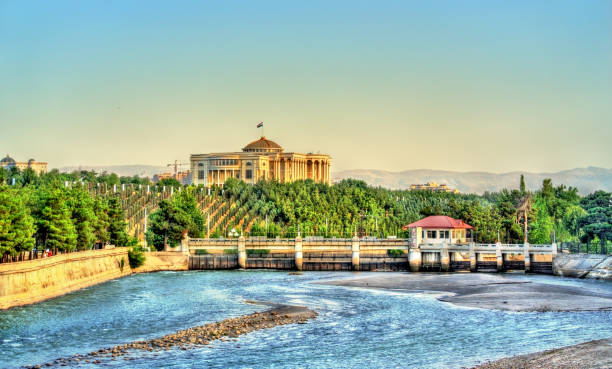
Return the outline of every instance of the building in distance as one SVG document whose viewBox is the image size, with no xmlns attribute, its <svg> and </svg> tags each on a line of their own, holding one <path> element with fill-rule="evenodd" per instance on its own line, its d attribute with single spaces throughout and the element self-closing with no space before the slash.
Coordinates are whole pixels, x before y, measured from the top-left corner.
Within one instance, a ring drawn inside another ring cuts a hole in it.
<svg viewBox="0 0 612 369">
<path fill-rule="evenodd" d="M 35 173 L 39 175 L 47 172 L 47 162 L 39 162 L 31 159 L 26 162 L 17 162 L 11 157 L 7 153 L 6 157 L 0 160 L 0 166 L 4 169 L 9 170 L 12 168 L 16 168 L 22 171 L 28 168 L 32 169 Z"/>
<path fill-rule="evenodd" d="M 284 152 L 283 147 L 276 143 L 263 137 L 246 145 L 241 152 L 214 153 L 202 154 L 191 154 L 190 161 L 193 184 L 208 186 L 216 185 L 221 186 L 228 178 L 234 178 L 252 184 L 262 180 L 276 181 L 286 183 L 302 180 L 310 179 L 316 182 L 329 184 L 331 176 L 331 156 L 323 154 Z"/>
<path fill-rule="evenodd" d="M 173 178 L 175 179 L 180 183 L 186 185 L 186 184 L 190 184 L 191 180 L 191 172 L 189 171 L 179 171 L 176 175 L 176 177 L 174 174 L 167 172 L 168 173 L 163 173 L 155 174 L 152 179 L 152 180 L 155 184 L 163 179 L 169 178 Z"/>
<path fill-rule="evenodd" d="M 450 188 L 445 184 L 439 184 L 436 182 L 428 182 L 424 184 L 413 184 L 410 186 L 410 190 L 424 190 L 436 192 L 442 192 L 455 193 L 455 194 L 459 193 L 459 190 Z"/>
</svg>

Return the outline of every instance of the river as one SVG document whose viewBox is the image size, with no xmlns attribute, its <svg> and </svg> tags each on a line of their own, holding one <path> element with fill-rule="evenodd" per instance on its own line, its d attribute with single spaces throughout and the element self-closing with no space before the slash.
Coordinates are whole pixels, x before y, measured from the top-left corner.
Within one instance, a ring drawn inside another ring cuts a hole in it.
<svg viewBox="0 0 612 369">
<path fill-rule="evenodd" d="M 243 300 L 257 300 L 308 306 L 319 313 L 317 319 L 305 324 L 296 324 L 253 332 L 226 342 L 214 341 L 211 347 L 153 353 L 133 352 L 129 361 L 122 359 L 103 362 L 106 368 L 188 368 L 192 367 L 231 368 L 344 368 L 348 367 L 459 368 L 476 364 L 485 360 L 538 351 L 612 336 L 612 312 L 539 312 L 521 313 L 465 308 L 437 301 L 434 293 L 409 293 L 320 285 L 311 282 L 354 277 L 355 273 L 337 272 L 306 272 L 301 275 L 290 275 L 284 271 L 243 271 L 165 272 L 135 275 L 95 286 L 37 304 L 0 312 L 0 368 L 10 368 L 47 362 L 63 356 L 70 356 L 133 341 L 157 337 L 182 329 L 267 309 L 263 306 L 247 304 Z M 611 283 L 543 276 L 511 276 L 546 283 L 567 284 L 589 289 L 611 292 Z M 99 367 L 93 364 L 82 363 L 80 367 Z"/>
</svg>

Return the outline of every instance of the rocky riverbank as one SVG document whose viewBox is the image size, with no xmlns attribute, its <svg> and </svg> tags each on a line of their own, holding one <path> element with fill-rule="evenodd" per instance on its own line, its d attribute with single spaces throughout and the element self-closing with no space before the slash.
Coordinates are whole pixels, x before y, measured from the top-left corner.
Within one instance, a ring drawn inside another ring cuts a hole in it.
<svg viewBox="0 0 612 369">
<path fill-rule="evenodd" d="M 210 345 L 214 340 L 227 340 L 254 331 L 294 323 L 303 324 L 316 317 L 317 313 L 305 307 L 299 306 L 280 305 L 249 301 L 249 303 L 272 305 L 272 308 L 264 312 L 256 313 L 182 330 L 172 334 L 153 339 L 134 342 L 98 350 L 83 355 L 77 354 L 71 357 L 59 358 L 51 362 L 27 367 L 25 368 L 38 368 L 56 366 L 75 366 L 82 363 L 102 364 L 111 360 L 118 359 L 131 360 L 130 354 L 139 351 L 153 352 L 157 351 L 177 349 L 187 350 L 194 347 Z"/>
<path fill-rule="evenodd" d="M 398 274 L 394 273 L 389 275 L 373 274 L 362 278 L 346 279 L 320 283 L 340 286 L 398 290 L 409 292 L 435 291 L 441 293 L 438 300 L 466 307 L 503 310 L 510 311 L 587 311 L 612 310 L 612 293 L 590 291 L 580 288 L 562 285 L 538 283 L 523 279 L 517 279 L 510 276 L 497 274 L 457 273 L 452 274 L 438 273 L 406 273 Z"/>
<path fill-rule="evenodd" d="M 595 340 L 576 345 L 524 355 L 517 356 L 486 363 L 473 368 L 474 369 L 511 369 L 515 368 L 528 369 L 532 368 L 545 369 L 565 369 L 612 368 L 612 338 L 607 339 Z"/>
</svg>

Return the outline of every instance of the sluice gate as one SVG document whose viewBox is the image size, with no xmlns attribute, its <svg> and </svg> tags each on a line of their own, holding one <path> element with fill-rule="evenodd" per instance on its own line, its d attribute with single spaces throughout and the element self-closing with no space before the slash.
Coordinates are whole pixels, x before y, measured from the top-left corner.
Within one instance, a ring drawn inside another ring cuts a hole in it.
<svg viewBox="0 0 612 369">
<path fill-rule="evenodd" d="M 556 245 L 502 244 L 451 244 L 445 243 L 416 245 L 409 239 L 330 239 L 312 238 L 278 239 L 252 238 L 246 239 L 241 237 L 236 239 L 187 239 L 182 242 L 180 248 L 182 252 L 189 252 L 189 269 L 198 270 L 232 269 L 236 268 L 320 271 L 362 271 L 465 272 L 490 272 L 521 271 L 546 274 L 552 274 L 552 261 L 557 253 Z"/>
</svg>

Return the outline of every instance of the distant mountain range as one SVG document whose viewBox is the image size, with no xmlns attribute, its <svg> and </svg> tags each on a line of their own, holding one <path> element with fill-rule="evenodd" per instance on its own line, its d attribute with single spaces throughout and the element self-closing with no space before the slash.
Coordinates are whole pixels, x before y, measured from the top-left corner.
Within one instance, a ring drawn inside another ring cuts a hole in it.
<svg viewBox="0 0 612 369">
<path fill-rule="evenodd" d="M 349 178 L 360 179 L 371 185 L 394 189 L 407 189 L 412 184 L 431 182 L 436 182 L 440 184 L 446 184 L 451 188 L 455 188 L 464 193 L 472 193 L 481 194 L 487 191 L 497 191 L 505 188 L 514 189 L 519 188 L 520 174 L 524 175 L 527 188 L 531 190 L 535 190 L 541 187 L 542 180 L 550 177 L 555 185 L 562 184 L 578 188 L 580 194 L 587 194 L 597 190 L 612 191 L 612 169 L 593 167 L 579 168 L 552 173 L 541 173 L 513 172 L 503 173 L 443 171 L 439 170 L 411 170 L 396 172 L 361 169 L 333 172 L 334 181 Z"/>
<path fill-rule="evenodd" d="M 141 165 L 112 165 L 110 166 L 94 166 L 62 167 L 57 169 L 61 172 L 69 172 L 81 170 L 96 171 L 94 172 L 100 173 L 104 172 L 117 174 L 119 176 L 132 176 L 137 175 L 141 177 L 147 177 L 152 178 L 156 174 L 168 172 L 173 172 L 174 169 L 169 167 L 163 166 Z"/>
<path fill-rule="evenodd" d="M 578 188 L 581 194 L 587 194 L 597 190 L 612 191 L 612 169 L 593 167 L 579 168 L 552 173 L 530 173 L 517 171 L 504 173 L 474 172 L 460 172 L 422 169 L 397 172 L 369 169 L 359 169 L 334 172 L 333 176 L 334 180 L 351 178 L 363 180 L 371 185 L 394 189 L 407 189 L 412 184 L 431 182 L 446 184 L 451 188 L 455 188 L 464 193 L 474 193 L 481 194 L 487 191 L 496 191 L 506 188 L 511 189 L 518 188 L 521 174 L 524 174 L 527 188 L 533 190 L 540 188 L 543 179 L 551 178 L 554 184 L 563 184 Z M 136 175 L 150 178 L 155 174 L 173 171 L 173 168 L 163 166 L 141 165 L 119 165 L 117 166 L 95 166 L 63 167 L 58 169 L 63 172 L 71 172 L 75 170 L 92 170 L 99 172 L 115 173 L 120 176 L 131 176 Z"/>
</svg>

